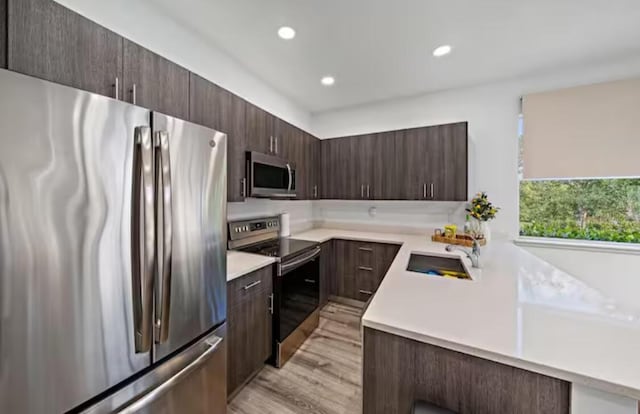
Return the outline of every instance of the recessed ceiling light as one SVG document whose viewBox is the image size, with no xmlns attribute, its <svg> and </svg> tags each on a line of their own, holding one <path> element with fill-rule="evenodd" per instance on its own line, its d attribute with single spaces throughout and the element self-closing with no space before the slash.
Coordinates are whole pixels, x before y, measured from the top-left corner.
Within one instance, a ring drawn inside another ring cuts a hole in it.
<svg viewBox="0 0 640 414">
<path fill-rule="evenodd" d="M 333 85 L 335 82 L 335 78 L 331 76 L 324 76 L 321 80 L 322 85 L 329 86 Z"/>
<path fill-rule="evenodd" d="M 452 49 L 453 48 L 449 45 L 443 45 L 439 47 L 438 47 L 433 51 L 433 55 L 436 57 L 441 57 L 446 55 L 450 53 Z"/>
<path fill-rule="evenodd" d="M 278 33 L 279 37 L 283 38 L 281 39 L 289 40 L 294 38 L 296 33 L 294 29 L 290 27 L 286 26 L 284 26 L 279 28 Z"/>
</svg>

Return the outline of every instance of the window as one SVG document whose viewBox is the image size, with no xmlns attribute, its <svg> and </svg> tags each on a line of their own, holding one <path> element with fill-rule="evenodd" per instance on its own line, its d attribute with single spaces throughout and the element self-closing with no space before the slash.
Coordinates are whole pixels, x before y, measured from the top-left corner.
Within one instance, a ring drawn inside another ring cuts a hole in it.
<svg viewBox="0 0 640 414">
<path fill-rule="evenodd" d="M 635 243 L 640 243 L 640 178 L 610 178 L 604 179 L 526 180 L 520 181 L 520 235 L 525 236 Z"/>
<path fill-rule="evenodd" d="M 524 96 L 518 127 L 519 152 L 518 173 L 520 184 L 520 236 L 526 236 L 631 243 L 640 243 L 640 137 L 636 124 L 637 109 L 640 104 L 640 79 L 631 79 Z"/>
</svg>

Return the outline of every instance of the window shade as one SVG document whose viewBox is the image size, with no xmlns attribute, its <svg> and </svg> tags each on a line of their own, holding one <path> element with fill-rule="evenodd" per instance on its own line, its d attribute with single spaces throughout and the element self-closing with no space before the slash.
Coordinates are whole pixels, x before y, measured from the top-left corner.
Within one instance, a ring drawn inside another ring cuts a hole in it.
<svg viewBox="0 0 640 414">
<path fill-rule="evenodd" d="M 524 137 L 523 159 L 524 179 L 618 177 L 640 177 L 640 78 L 631 79 L 527 95 L 523 99 Z"/>
</svg>

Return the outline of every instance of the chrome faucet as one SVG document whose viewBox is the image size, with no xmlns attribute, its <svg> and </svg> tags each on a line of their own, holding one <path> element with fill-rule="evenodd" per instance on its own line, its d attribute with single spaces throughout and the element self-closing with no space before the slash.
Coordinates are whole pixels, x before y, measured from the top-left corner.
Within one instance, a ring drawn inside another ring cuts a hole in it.
<svg viewBox="0 0 640 414">
<path fill-rule="evenodd" d="M 447 245 L 445 249 L 449 252 L 452 252 L 457 250 L 463 252 L 471 260 L 473 268 L 481 268 L 480 261 L 480 256 L 481 252 L 480 249 L 480 245 L 478 241 L 475 237 L 471 235 L 473 242 L 471 252 L 467 249 L 458 246 L 452 245 Z"/>
</svg>

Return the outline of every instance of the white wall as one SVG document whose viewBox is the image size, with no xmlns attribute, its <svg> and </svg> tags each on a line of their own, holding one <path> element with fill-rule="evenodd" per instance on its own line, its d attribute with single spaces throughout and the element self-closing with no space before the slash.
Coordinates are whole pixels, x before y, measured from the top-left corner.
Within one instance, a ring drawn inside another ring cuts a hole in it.
<svg viewBox="0 0 640 414">
<path fill-rule="evenodd" d="M 281 118 L 307 131 L 310 127 L 310 116 L 308 112 L 273 89 L 220 49 L 160 12 L 157 7 L 145 0 L 55 0 L 59 3 L 119 34 L 202 76 Z"/>
<path fill-rule="evenodd" d="M 517 130 L 520 97 L 527 93 L 635 76 L 640 75 L 640 55 L 623 61 L 585 67 L 572 68 L 545 75 L 522 79 L 516 79 L 487 85 L 451 90 L 350 108 L 318 114 L 312 118 L 312 129 L 320 138 L 325 138 L 469 120 L 470 137 L 473 142 L 475 166 L 470 169 L 472 191 L 485 190 L 496 204 L 502 208 L 498 217 L 492 224 L 493 231 L 504 232 L 514 239 L 518 232 Z"/>
</svg>

